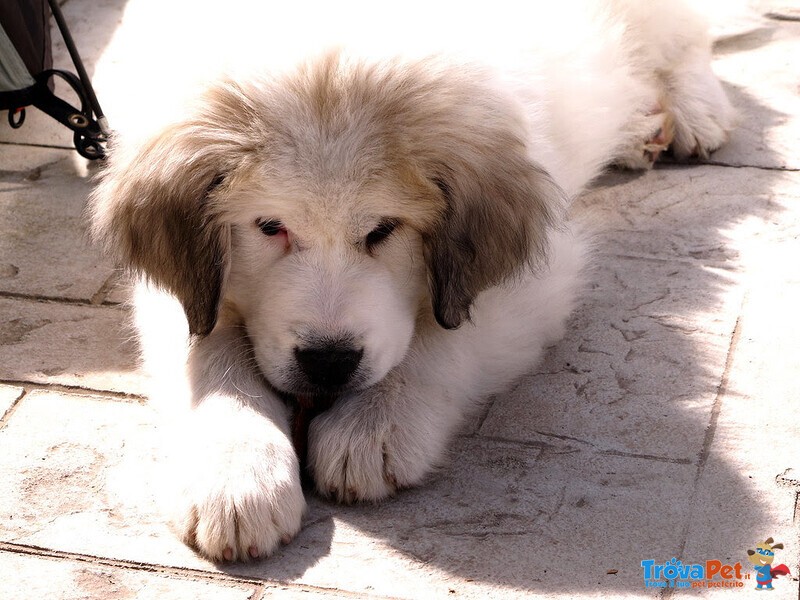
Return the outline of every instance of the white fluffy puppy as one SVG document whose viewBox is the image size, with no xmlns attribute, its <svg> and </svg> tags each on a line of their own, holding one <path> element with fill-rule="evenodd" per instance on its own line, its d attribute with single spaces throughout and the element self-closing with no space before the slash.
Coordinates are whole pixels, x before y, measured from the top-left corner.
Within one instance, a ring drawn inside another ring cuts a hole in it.
<svg viewBox="0 0 800 600">
<path fill-rule="evenodd" d="M 191 112 L 140 144 L 117 144 L 90 203 L 94 235 L 127 267 L 151 283 L 138 287 L 135 305 L 145 367 L 153 374 L 152 398 L 173 413 L 177 454 L 171 477 L 178 488 L 171 502 L 182 537 L 210 559 L 244 559 L 268 554 L 298 533 L 304 508 L 299 462 L 290 436 L 291 398 L 329 408 L 310 421 L 307 467 L 318 491 L 341 501 L 378 500 L 422 481 L 443 458 L 449 439 L 467 411 L 482 398 L 502 390 L 533 366 L 545 345 L 558 340 L 579 288 L 584 247 L 563 220 L 567 202 L 607 163 L 645 168 L 669 145 L 677 156 L 704 155 L 720 146 L 732 124 L 732 111 L 709 65 L 709 44 L 701 23 L 677 3 L 596 0 L 559 19 L 546 14 L 502 15 L 517 46 L 481 46 L 476 31 L 464 24 L 461 48 L 436 54 L 364 50 L 352 37 L 353 47 L 253 77 L 222 80 L 211 85 Z M 434 24 L 454 37 L 468 8 L 462 6 Z M 514 24 L 525 21 L 559 34 L 532 41 Z"/>
</svg>

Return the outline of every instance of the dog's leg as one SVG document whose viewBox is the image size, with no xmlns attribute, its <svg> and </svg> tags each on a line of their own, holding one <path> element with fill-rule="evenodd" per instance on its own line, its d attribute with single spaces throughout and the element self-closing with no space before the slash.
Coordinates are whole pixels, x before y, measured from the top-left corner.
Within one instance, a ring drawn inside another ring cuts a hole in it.
<svg viewBox="0 0 800 600">
<path fill-rule="evenodd" d="M 672 114 L 674 123 L 674 138 L 671 145 L 674 155 L 680 159 L 692 157 L 706 158 L 726 142 L 736 120 L 735 112 L 728 99 L 719 80 L 711 70 L 710 61 L 710 52 L 705 48 L 699 47 L 691 50 L 681 62 L 663 75 L 663 82 L 666 99 L 666 109 Z"/>
<path fill-rule="evenodd" d="M 508 285 L 488 290 L 479 296 L 471 310 L 472 320 L 454 331 L 446 331 L 431 323 L 423 326 L 405 361 L 377 385 L 352 397 L 341 399 L 329 410 L 312 420 L 309 432 L 309 468 L 320 493 L 344 502 L 380 500 L 401 488 L 417 485 L 444 459 L 449 440 L 467 412 L 482 399 L 503 390 L 534 366 L 545 345 L 555 342 L 563 333 L 564 322 L 573 308 L 583 256 L 583 246 L 564 230 L 551 240 L 551 263 L 538 277 L 529 274 Z"/>
<path fill-rule="evenodd" d="M 735 113 L 720 82 L 711 69 L 711 44 L 704 20 L 679 3 L 659 6 L 625 0 L 617 0 L 623 20 L 627 22 L 626 44 L 629 49 L 632 77 L 645 92 L 643 105 L 636 110 L 622 132 L 622 142 L 612 161 L 621 166 L 637 169 L 650 167 L 661 151 L 669 147 L 676 158 L 683 159 L 693 157 L 706 158 L 724 143 L 735 124 Z"/>
<path fill-rule="evenodd" d="M 189 348 L 186 375 L 187 388 L 155 386 L 152 398 L 166 416 L 164 478 L 162 499 L 181 538 L 211 560 L 245 560 L 271 554 L 279 544 L 288 542 L 299 530 L 305 502 L 300 483 L 298 461 L 290 440 L 287 409 L 257 376 L 250 348 L 238 325 L 226 324 L 224 316 L 211 334 L 194 342 Z M 146 364 L 159 359 L 154 353 L 164 348 L 152 348 L 154 332 L 140 327 L 140 332 L 151 339 L 142 341 Z M 179 379 L 183 365 L 167 364 L 174 352 L 161 363 L 148 370 L 173 369 L 162 378 Z"/>
</svg>

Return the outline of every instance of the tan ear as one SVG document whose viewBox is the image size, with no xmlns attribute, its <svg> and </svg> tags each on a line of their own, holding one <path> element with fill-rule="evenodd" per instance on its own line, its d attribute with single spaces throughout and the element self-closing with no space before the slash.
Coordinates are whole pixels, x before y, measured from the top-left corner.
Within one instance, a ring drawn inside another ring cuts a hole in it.
<svg viewBox="0 0 800 600">
<path fill-rule="evenodd" d="M 195 116 L 168 128 L 142 146 L 132 151 L 113 152 L 89 203 L 93 238 L 102 244 L 125 267 L 174 294 L 184 306 L 191 334 L 206 335 L 215 325 L 227 267 L 229 238 L 229 228 L 218 220 L 214 198 L 225 185 L 225 179 L 236 170 L 247 153 L 249 144 L 248 125 L 239 115 L 248 115 L 243 93 L 233 85 L 225 84 L 209 91 Z"/>
<path fill-rule="evenodd" d="M 431 178 L 441 191 L 445 208 L 436 226 L 423 237 L 434 314 L 441 326 L 450 329 L 456 328 L 469 317 L 470 308 L 478 293 L 509 278 L 526 266 L 533 267 L 545 259 L 547 248 L 547 231 L 565 205 L 564 193 L 543 169 L 528 157 L 526 147 L 510 123 L 500 128 L 496 122 L 468 132 L 468 140 L 454 140 L 446 146 Z"/>
<path fill-rule="evenodd" d="M 387 122 L 394 123 L 403 136 L 398 143 L 413 159 L 422 176 L 438 188 L 439 219 L 422 231 L 424 254 L 429 276 L 429 290 L 436 319 L 445 329 L 457 328 L 469 315 L 470 308 L 477 294 L 513 276 L 526 266 L 534 266 L 545 259 L 549 227 L 555 223 L 566 206 L 565 194 L 541 166 L 532 159 L 528 139 L 528 126 L 521 107 L 498 86 L 494 86 L 491 76 L 474 67 L 445 67 L 436 63 L 423 63 L 419 67 L 403 68 L 391 103 L 385 112 Z M 384 94 L 391 86 L 383 85 Z"/>
</svg>

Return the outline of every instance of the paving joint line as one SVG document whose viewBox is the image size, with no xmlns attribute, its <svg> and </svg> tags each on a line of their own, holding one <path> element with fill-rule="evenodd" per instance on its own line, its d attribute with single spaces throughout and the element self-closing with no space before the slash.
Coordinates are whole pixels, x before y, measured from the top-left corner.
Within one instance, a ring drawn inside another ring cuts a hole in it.
<svg viewBox="0 0 800 600">
<path fill-rule="evenodd" d="M 733 264 L 727 264 L 723 262 L 711 260 L 707 261 L 700 258 L 678 256 L 665 258 L 654 255 L 619 252 L 605 252 L 601 250 L 598 252 L 604 257 L 647 261 L 666 264 L 674 264 L 676 263 L 688 266 L 696 267 L 700 266 L 734 272 L 738 272 L 740 266 Z M 634 231 L 629 229 L 617 229 L 616 231 L 624 234 Z"/>
<path fill-rule="evenodd" d="M 19 146 L 39 148 L 50 149 L 64 150 L 71 151 L 75 151 L 75 147 L 63 145 L 65 146 L 38 143 L 28 142 L 18 142 L 0 141 L 0 145 L 7 146 Z"/>
<path fill-rule="evenodd" d="M 108 308 L 125 309 L 124 304 L 122 303 L 105 300 L 98 303 L 92 301 L 99 292 L 93 295 L 91 299 L 68 298 L 62 297 L 32 294 L 28 294 L 17 292 L 0 291 L 0 299 L 25 300 L 41 303 L 91 307 L 95 308 L 100 307 Z"/>
<path fill-rule="evenodd" d="M 596 453 L 601 455 L 640 459 L 673 464 L 686 465 L 694 464 L 692 460 L 688 458 L 676 458 L 665 456 L 625 452 L 614 450 L 599 450 Z"/>
<path fill-rule="evenodd" d="M 51 383 L 46 383 L 23 380 L 0 379 L 0 385 L 6 385 L 24 388 L 24 394 L 15 403 L 19 403 L 22 398 L 33 391 L 46 391 L 64 393 L 72 395 L 85 397 L 87 396 L 96 397 L 100 396 L 106 399 L 116 401 L 123 401 L 127 403 L 132 403 L 145 404 L 147 401 L 146 397 L 138 394 L 97 389 L 74 385 Z"/>
<path fill-rule="evenodd" d="M 657 169 L 670 170 L 679 170 L 688 167 L 700 167 L 707 166 L 728 168 L 735 169 L 753 169 L 765 171 L 792 172 L 796 172 L 800 171 L 799 167 L 775 166 L 762 165 L 740 164 L 732 164 L 721 161 L 709 160 L 705 160 L 701 162 L 682 162 L 675 160 L 671 161 L 665 161 L 657 163 Z"/>
<path fill-rule="evenodd" d="M 682 465 L 691 465 L 695 463 L 689 458 L 683 458 L 626 452 L 612 449 L 597 449 L 590 442 L 567 436 L 537 432 L 540 435 L 551 437 L 558 439 L 575 441 L 595 448 L 586 451 L 596 455 L 608 456 Z M 584 452 L 579 447 L 567 444 L 559 445 L 536 440 L 518 440 L 493 436 L 485 436 L 478 434 L 465 433 L 458 436 L 459 438 L 480 440 L 517 446 L 529 449 L 539 449 L 543 451 L 552 450 L 562 450 Z"/>
<path fill-rule="evenodd" d="M 229 583 L 236 583 L 257 586 L 264 584 L 265 580 L 204 571 L 199 569 L 172 567 L 150 563 L 113 559 L 95 555 L 55 550 L 39 546 L 0 541 L 0 551 L 23 555 L 60 560 L 70 560 L 94 565 L 114 567 L 127 570 L 174 576 L 184 580 L 199 580 Z"/>
<path fill-rule="evenodd" d="M 5 428 L 13 415 L 16 411 L 21 402 L 26 396 L 28 394 L 27 390 L 23 387 L 22 391 L 17 398 L 13 401 L 11 405 L 5 412 L 0 419 L 0 433 Z"/>
<path fill-rule="evenodd" d="M 716 166 L 737 169 L 745 169 L 750 168 L 765 171 L 790 172 L 800 172 L 800 168 L 788 167 L 776 167 L 761 165 L 735 165 L 722 162 L 708 161 L 710 162 L 702 163 L 711 166 Z"/>
<path fill-rule="evenodd" d="M 464 439 L 471 439 L 487 441 L 497 443 L 513 445 L 529 449 L 538 449 L 542 450 L 551 449 L 559 449 L 559 447 L 555 445 L 540 441 L 515 440 L 496 436 L 485 436 L 478 434 L 463 433 L 456 437 Z"/>
<path fill-rule="evenodd" d="M 734 357 L 741 335 L 743 310 L 749 295 L 747 291 L 743 296 L 728 347 L 723 371 L 712 406 L 711 412 L 701 448 L 697 458 L 697 467 L 688 504 L 687 518 L 680 536 L 680 543 L 677 553 L 677 558 L 683 559 L 690 531 L 694 509 L 699 491 L 700 481 L 711 453 L 711 448 L 714 441 L 721 412 L 723 399 L 727 393 L 730 374 Z M 667 600 L 672 597 L 674 589 L 667 589 L 659 597 L 663 600 Z"/>
<path fill-rule="evenodd" d="M 111 302 L 106 300 L 118 282 L 118 275 L 116 272 L 112 272 L 96 292 L 92 296 L 89 301 L 90 304 L 94 306 L 101 306 L 108 302 L 112 305 L 117 306 L 121 304 L 119 303 Z"/>
<path fill-rule="evenodd" d="M 482 428 L 484 424 L 488 418 L 490 413 L 496 402 L 496 395 L 492 395 L 487 400 L 484 405 L 480 408 L 481 413 L 478 419 L 473 433 L 478 434 Z"/>
<path fill-rule="evenodd" d="M 695 477 L 695 489 L 704 471 L 705 466 L 710 454 L 715 435 L 722 406 L 722 401 L 727 392 L 732 363 L 741 335 L 741 329 L 742 309 L 749 295 L 745 293 L 741 302 L 739 315 L 734 326 L 722 375 L 712 407 L 711 413 L 701 449 L 698 458 L 698 470 Z"/>
<path fill-rule="evenodd" d="M 285 581 L 210 571 L 189 567 L 179 567 L 129 560 L 109 558 L 95 555 L 51 549 L 39 546 L 0 541 L 0 552 L 7 552 L 22 555 L 73 561 L 169 576 L 192 581 L 209 581 L 232 584 L 243 584 L 255 586 L 259 589 L 264 588 L 268 591 L 273 588 L 288 588 L 303 592 L 334 593 L 340 597 L 344 597 L 377 600 L 392 600 L 393 597 L 372 595 L 333 588 L 328 588 Z"/>
<path fill-rule="evenodd" d="M 262 586 L 255 589 L 254 593 L 252 594 L 248 600 L 264 600 L 267 596 L 268 589 L 266 586 Z"/>
</svg>

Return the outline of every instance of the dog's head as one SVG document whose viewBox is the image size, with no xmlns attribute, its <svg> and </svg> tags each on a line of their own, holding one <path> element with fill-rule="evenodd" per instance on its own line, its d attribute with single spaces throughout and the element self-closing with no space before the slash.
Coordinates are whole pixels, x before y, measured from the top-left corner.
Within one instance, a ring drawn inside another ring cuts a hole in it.
<svg viewBox="0 0 800 600">
<path fill-rule="evenodd" d="M 364 66 L 333 56 L 310 65 L 284 79 L 221 83 L 210 89 L 193 115 L 170 127 L 133 152 L 113 154 L 90 203 L 94 234 L 127 266 L 174 294 L 184 307 L 192 335 L 211 334 L 223 301 L 241 315 L 263 374 L 277 389 L 301 395 L 334 394 L 375 384 L 403 359 L 416 330 L 433 315 L 441 327 L 453 329 L 468 319 L 475 296 L 545 257 L 546 230 L 562 205 L 560 190 L 530 156 L 523 122 L 514 105 L 469 69 L 443 69 L 431 64 Z"/>
</svg>

